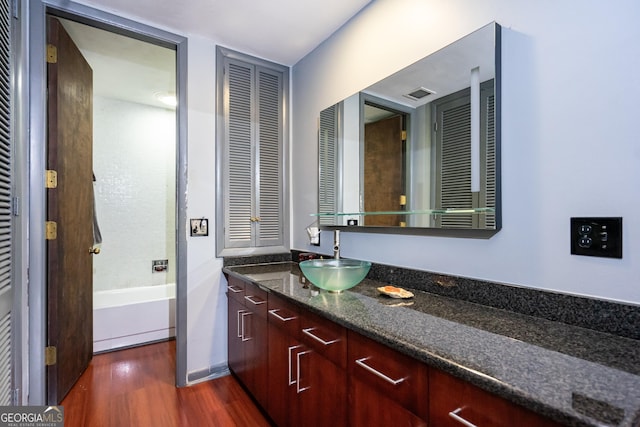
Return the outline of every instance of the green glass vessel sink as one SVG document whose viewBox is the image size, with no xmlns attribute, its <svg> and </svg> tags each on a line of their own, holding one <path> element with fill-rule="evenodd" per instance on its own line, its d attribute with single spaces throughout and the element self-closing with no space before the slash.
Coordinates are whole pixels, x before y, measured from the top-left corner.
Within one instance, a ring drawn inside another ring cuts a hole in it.
<svg viewBox="0 0 640 427">
<path fill-rule="evenodd" d="M 338 293 L 351 288 L 358 284 L 365 278 L 371 267 L 371 262 L 347 259 L 313 259 L 300 262 L 299 266 L 306 278 L 317 287 L 331 292 Z"/>
</svg>

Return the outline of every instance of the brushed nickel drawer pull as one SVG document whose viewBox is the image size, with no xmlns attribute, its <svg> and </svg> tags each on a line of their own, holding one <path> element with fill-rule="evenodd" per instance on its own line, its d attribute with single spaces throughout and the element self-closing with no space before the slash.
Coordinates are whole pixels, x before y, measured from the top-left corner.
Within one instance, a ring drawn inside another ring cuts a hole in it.
<svg viewBox="0 0 640 427">
<path fill-rule="evenodd" d="M 246 310 L 238 310 L 237 313 L 237 338 L 243 338 L 244 331 L 241 332 L 241 320 L 240 318 L 241 314 L 246 312 Z M 244 322 L 242 322 L 242 325 L 244 325 Z"/>
<path fill-rule="evenodd" d="M 244 298 L 249 301 L 253 304 L 256 305 L 260 305 L 266 303 L 266 301 L 265 300 L 255 301 L 253 295 L 248 295 L 250 296 L 245 296 Z"/>
<path fill-rule="evenodd" d="M 303 351 L 305 352 L 300 352 L 296 354 L 297 360 L 297 377 L 296 381 L 297 393 L 298 394 L 302 392 L 311 388 L 311 386 L 309 386 L 301 388 L 300 385 L 301 370 L 300 366 L 300 362 L 301 356 L 312 352 L 310 351 Z"/>
<path fill-rule="evenodd" d="M 326 341 L 312 333 L 310 332 L 312 331 L 316 329 L 317 328 L 307 328 L 302 330 L 302 332 L 317 341 L 326 346 L 335 343 L 339 341 L 339 339 L 335 339 L 330 341 Z"/>
<path fill-rule="evenodd" d="M 477 427 L 476 425 L 468 421 L 458 414 L 464 409 L 464 407 L 460 407 L 455 410 L 450 412 L 449 413 L 448 415 L 455 420 L 464 425 L 467 427 Z"/>
<path fill-rule="evenodd" d="M 288 385 L 292 385 L 297 383 L 297 380 L 293 379 L 292 378 L 292 371 L 293 373 L 292 365 L 293 361 L 292 354 L 292 350 L 294 350 L 302 347 L 302 345 L 298 345 L 296 346 L 292 346 L 288 347 L 288 356 L 289 354 L 288 361 Z"/>
<path fill-rule="evenodd" d="M 386 381 L 395 386 L 403 382 L 407 378 L 405 377 L 395 380 L 375 369 L 363 362 L 371 358 L 367 357 L 365 358 L 358 359 L 354 362 L 360 366 L 370 372 Z"/>
<path fill-rule="evenodd" d="M 278 319 L 284 322 L 285 322 L 296 319 L 296 316 L 290 317 L 285 318 L 276 313 L 281 310 L 279 309 L 271 309 L 273 310 L 269 310 L 269 313 Z"/>
<path fill-rule="evenodd" d="M 240 293 L 244 290 L 243 289 L 232 286 L 228 286 L 228 290 L 229 290 L 233 293 Z"/>
<path fill-rule="evenodd" d="M 245 335 L 245 316 L 249 316 L 253 314 L 252 313 L 247 311 L 243 311 L 241 315 L 242 327 L 242 334 L 241 341 L 243 342 L 251 340 L 253 338 L 249 337 L 247 338 Z"/>
</svg>

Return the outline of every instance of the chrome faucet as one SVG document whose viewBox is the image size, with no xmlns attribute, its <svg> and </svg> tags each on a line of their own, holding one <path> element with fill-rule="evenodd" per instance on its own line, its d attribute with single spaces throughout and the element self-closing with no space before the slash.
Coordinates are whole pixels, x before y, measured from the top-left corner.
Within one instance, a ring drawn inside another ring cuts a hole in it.
<svg viewBox="0 0 640 427">
<path fill-rule="evenodd" d="M 333 250 L 335 259 L 339 259 L 340 257 L 340 239 L 339 234 L 340 236 L 340 230 L 334 230 L 334 245 Z"/>
</svg>

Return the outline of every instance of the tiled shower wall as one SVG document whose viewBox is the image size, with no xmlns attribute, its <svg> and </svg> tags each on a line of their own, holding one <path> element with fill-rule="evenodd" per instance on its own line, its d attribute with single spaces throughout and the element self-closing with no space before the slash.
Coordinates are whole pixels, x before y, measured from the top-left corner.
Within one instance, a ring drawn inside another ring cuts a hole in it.
<svg viewBox="0 0 640 427">
<path fill-rule="evenodd" d="M 176 162 L 175 111 L 134 103 L 99 97 L 94 97 L 94 127 L 93 160 L 95 179 L 96 210 L 103 241 L 100 254 L 93 256 L 93 282 L 95 291 L 161 284 L 175 282 L 175 174 Z M 152 273 L 152 260 L 169 260 L 168 272 Z"/>
</svg>

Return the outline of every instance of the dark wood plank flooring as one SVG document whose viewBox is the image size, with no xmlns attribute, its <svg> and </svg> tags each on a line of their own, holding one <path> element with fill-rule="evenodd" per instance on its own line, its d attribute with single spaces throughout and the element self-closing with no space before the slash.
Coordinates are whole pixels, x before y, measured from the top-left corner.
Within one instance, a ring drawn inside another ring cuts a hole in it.
<svg viewBox="0 0 640 427">
<path fill-rule="evenodd" d="M 131 426 L 140 427 L 209 426 L 266 427 L 271 425 L 233 376 L 227 376 L 188 387 L 175 388 L 175 341 L 168 341 L 94 356 L 88 368 L 61 403 L 64 407 L 65 427 Z"/>
</svg>

